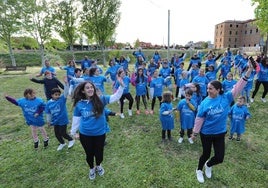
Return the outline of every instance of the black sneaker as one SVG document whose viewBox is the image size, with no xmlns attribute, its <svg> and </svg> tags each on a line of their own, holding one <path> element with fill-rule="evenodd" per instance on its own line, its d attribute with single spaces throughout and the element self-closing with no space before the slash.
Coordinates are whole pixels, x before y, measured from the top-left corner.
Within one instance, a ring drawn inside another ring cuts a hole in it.
<svg viewBox="0 0 268 188">
<path fill-rule="evenodd" d="M 240 137 L 237 137 L 236 141 L 240 141 Z"/>
<path fill-rule="evenodd" d="M 48 147 L 49 139 L 47 138 L 48 139 L 44 141 L 44 148 L 47 148 Z"/>
<path fill-rule="evenodd" d="M 36 142 L 34 142 L 34 148 L 37 149 L 39 144 L 39 140 Z"/>
<path fill-rule="evenodd" d="M 233 140 L 233 136 L 229 136 L 229 140 Z"/>
</svg>

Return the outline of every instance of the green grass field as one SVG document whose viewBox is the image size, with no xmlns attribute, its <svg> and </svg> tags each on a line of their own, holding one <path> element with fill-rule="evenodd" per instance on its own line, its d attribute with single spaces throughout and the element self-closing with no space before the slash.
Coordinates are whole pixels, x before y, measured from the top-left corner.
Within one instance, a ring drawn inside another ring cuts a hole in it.
<svg viewBox="0 0 268 188">
<path fill-rule="evenodd" d="M 56 151 L 58 144 L 52 129 L 47 129 L 50 139 L 49 147 L 44 150 L 42 146 L 37 150 L 33 150 L 33 142 L 31 136 L 30 128 L 25 124 L 21 109 L 5 100 L 3 96 L 5 93 L 17 98 L 22 97 L 24 89 L 28 87 L 34 88 L 39 96 L 45 99 L 42 85 L 36 84 L 29 81 L 30 76 L 38 72 L 40 68 L 28 68 L 26 72 L 18 75 L 12 72 L 0 74 L 0 105 L 0 187 L 6 188 L 27 187 L 41 188 L 46 187 L 52 188 L 73 187 L 128 187 L 132 188 L 141 187 L 167 188 L 182 187 L 225 187 L 236 188 L 240 187 L 261 188 L 268 187 L 268 155 L 267 134 L 268 130 L 267 109 L 268 103 L 262 103 L 259 98 L 264 88 L 261 88 L 250 108 L 252 118 L 246 123 L 246 131 L 240 142 L 230 141 L 226 138 L 226 150 L 225 161 L 221 164 L 213 167 L 213 174 L 211 179 L 205 179 L 205 184 L 199 184 L 196 178 L 195 171 L 201 151 L 201 144 L 199 138 L 192 146 L 186 141 L 179 145 L 177 141 L 180 126 L 177 121 L 172 134 L 174 141 L 161 143 L 161 127 L 158 115 L 158 103 L 156 103 L 156 114 L 147 116 L 143 113 L 137 117 L 134 112 L 132 117 L 127 117 L 127 102 L 124 107 L 126 119 L 120 119 L 119 116 L 111 117 L 109 123 L 112 131 L 107 135 L 108 144 L 105 148 L 103 166 L 106 172 L 103 177 L 97 176 L 93 182 L 87 178 L 89 169 L 86 162 L 84 152 L 78 139 L 73 148 L 69 149 L 64 148 L 61 152 Z M 116 103 L 107 106 L 118 113 L 120 106 Z M 62 78 L 65 72 L 57 69 L 58 77 Z M 68 105 L 70 120 L 72 112 L 70 99 Z M 106 92 L 111 91 L 111 87 L 107 85 Z M 133 109 L 137 108 L 134 103 Z"/>
</svg>

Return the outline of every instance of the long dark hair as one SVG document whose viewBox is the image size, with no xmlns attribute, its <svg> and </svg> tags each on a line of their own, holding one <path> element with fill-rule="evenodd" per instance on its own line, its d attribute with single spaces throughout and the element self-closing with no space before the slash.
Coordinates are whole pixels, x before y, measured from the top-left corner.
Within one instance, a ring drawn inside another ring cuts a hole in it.
<svg viewBox="0 0 268 188">
<path fill-rule="evenodd" d="M 263 57 L 265 58 L 262 58 L 261 63 L 263 66 L 263 67 L 267 68 L 268 66 L 266 63 L 267 61 L 268 63 L 268 58 L 267 57 Z"/>
<path fill-rule="evenodd" d="M 104 107 L 104 106 L 100 98 L 97 94 L 97 92 L 96 88 L 94 84 L 88 81 L 87 81 L 78 85 L 74 91 L 73 100 L 73 107 L 75 107 L 77 103 L 81 100 L 88 100 L 84 92 L 83 93 L 86 84 L 89 83 L 93 86 L 94 90 L 94 93 L 92 97 L 90 97 L 90 100 L 93 106 L 93 113 L 94 113 L 96 117 L 98 117 L 103 113 Z"/>
<path fill-rule="evenodd" d="M 143 68 L 139 67 L 141 68 L 138 68 L 137 72 L 137 76 L 135 82 L 138 84 L 140 80 L 141 77 L 142 84 L 145 80 L 145 77 L 143 72 L 141 75 L 139 73 L 140 70 L 144 71 L 143 70 Z"/>
<path fill-rule="evenodd" d="M 217 80 L 214 80 L 209 83 L 217 90 L 220 90 L 219 93 L 221 96 L 224 92 L 222 87 L 222 83 L 221 82 Z"/>
</svg>

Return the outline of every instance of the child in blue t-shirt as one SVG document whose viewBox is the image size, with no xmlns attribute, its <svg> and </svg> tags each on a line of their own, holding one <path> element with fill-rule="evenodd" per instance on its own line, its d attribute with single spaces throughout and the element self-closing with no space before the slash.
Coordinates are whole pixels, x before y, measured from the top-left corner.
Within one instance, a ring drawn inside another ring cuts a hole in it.
<svg viewBox="0 0 268 188">
<path fill-rule="evenodd" d="M 188 87 L 185 91 L 185 98 L 181 100 L 180 101 L 177 106 L 177 110 L 179 111 L 179 116 L 181 127 L 180 133 L 180 137 L 178 140 L 179 143 L 182 143 L 184 135 L 185 130 L 187 130 L 187 134 L 189 143 L 193 145 L 193 141 L 191 137 L 192 131 L 194 124 L 197 105 L 194 100 L 192 100 L 193 91 L 189 88 Z"/>
<path fill-rule="evenodd" d="M 236 140 L 240 142 L 241 136 L 245 131 L 245 126 L 246 120 L 250 118 L 250 114 L 246 105 L 245 104 L 246 99 L 244 96 L 240 96 L 237 100 L 237 103 L 233 105 L 230 111 L 229 110 L 229 115 L 231 124 L 230 129 L 230 134 L 229 139 L 232 140 L 235 133 L 237 134 L 237 136 Z"/>
<path fill-rule="evenodd" d="M 66 145 L 64 139 L 66 139 L 69 141 L 68 145 L 68 149 L 74 146 L 75 141 L 67 132 L 67 126 L 69 122 L 66 104 L 68 93 L 68 89 L 69 89 L 66 85 L 64 88 L 64 93 L 65 94 L 61 95 L 61 90 L 58 88 L 54 88 L 51 93 L 52 99 L 51 99 L 47 102 L 45 110 L 47 115 L 47 121 L 49 126 L 54 126 L 54 132 L 56 137 L 60 144 L 57 149 L 57 151 L 59 151 L 63 149 Z"/>
<path fill-rule="evenodd" d="M 39 145 L 39 141 L 37 131 L 39 130 L 41 133 L 43 137 L 44 143 L 44 147 L 45 149 L 48 145 L 49 140 L 48 136 L 44 127 L 45 122 L 44 119 L 43 112 L 45 108 L 45 104 L 43 100 L 43 99 L 36 97 L 36 94 L 34 90 L 30 88 L 24 90 L 24 97 L 19 99 L 15 99 L 11 96 L 5 95 L 5 97 L 8 101 L 17 106 L 21 107 L 25 120 L 27 125 L 31 127 L 32 136 L 34 141 L 34 148 L 37 149 Z"/>
<path fill-rule="evenodd" d="M 167 91 L 163 93 L 162 100 L 159 112 L 159 115 L 162 127 L 162 141 L 165 141 L 166 137 L 166 133 L 167 131 L 167 136 L 169 140 L 172 140 L 171 135 L 171 130 L 174 129 L 174 120 L 173 109 L 174 111 L 172 104 L 172 93 L 169 91 Z"/>
</svg>

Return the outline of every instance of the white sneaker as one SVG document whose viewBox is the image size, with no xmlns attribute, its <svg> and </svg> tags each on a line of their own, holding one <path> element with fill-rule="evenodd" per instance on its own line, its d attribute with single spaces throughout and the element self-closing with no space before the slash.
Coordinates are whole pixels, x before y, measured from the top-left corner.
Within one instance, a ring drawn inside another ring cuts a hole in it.
<svg viewBox="0 0 268 188">
<path fill-rule="evenodd" d="M 66 145 L 66 143 L 62 144 L 60 144 L 57 149 L 57 151 L 59 151 L 63 149 Z"/>
<path fill-rule="evenodd" d="M 205 174 L 207 178 L 211 178 L 212 174 L 212 167 L 208 167 L 207 165 L 207 161 L 205 164 Z"/>
<path fill-rule="evenodd" d="M 89 178 L 90 180 L 94 180 L 96 176 L 95 169 L 95 168 L 91 169 L 89 171 Z"/>
<path fill-rule="evenodd" d="M 121 119 L 124 119 L 125 117 L 123 113 L 121 113 L 120 116 Z"/>
<path fill-rule="evenodd" d="M 253 103 L 254 101 L 254 99 L 252 98 L 250 98 L 250 102 Z"/>
<path fill-rule="evenodd" d="M 73 140 L 69 141 L 68 146 L 68 148 L 74 147 L 73 146 L 75 142 L 74 138 Z"/>
<path fill-rule="evenodd" d="M 181 137 L 178 139 L 178 143 L 182 143 L 183 142 L 183 138 Z"/>
<path fill-rule="evenodd" d="M 192 144 L 194 143 L 192 139 L 193 138 L 188 138 L 189 143 Z"/>
<path fill-rule="evenodd" d="M 132 116 L 132 110 L 128 110 L 128 115 L 131 116 Z"/>
<path fill-rule="evenodd" d="M 246 104 L 249 109 L 250 105 L 249 102 L 248 104 L 247 102 Z"/>
<path fill-rule="evenodd" d="M 198 182 L 203 183 L 204 183 L 204 179 L 203 172 L 200 170 L 196 170 L 196 173 Z"/>
<path fill-rule="evenodd" d="M 262 102 L 266 103 L 268 101 L 264 98 L 261 98 Z"/>
<path fill-rule="evenodd" d="M 96 170 L 99 176 L 103 176 L 105 172 L 102 166 L 100 165 L 96 167 Z"/>
</svg>

